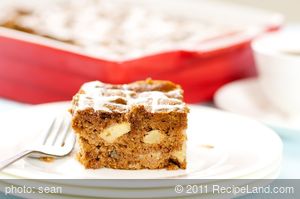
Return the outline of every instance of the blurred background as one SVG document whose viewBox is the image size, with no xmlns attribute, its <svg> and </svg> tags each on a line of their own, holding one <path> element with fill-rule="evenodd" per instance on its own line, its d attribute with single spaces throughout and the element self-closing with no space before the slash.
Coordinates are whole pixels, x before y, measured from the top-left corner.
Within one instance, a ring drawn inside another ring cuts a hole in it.
<svg viewBox="0 0 300 199">
<path fill-rule="evenodd" d="M 185 91 L 185 100 L 190 103 L 195 103 L 211 101 L 215 92 L 225 84 L 238 79 L 256 76 L 256 71 L 253 55 L 250 45 L 252 40 L 264 33 L 279 30 L 283 25 L 284 16 L 278 11 L 261 10 L 224 1 L 190 0 L 165 1 L 149 0 L 139 1 L 129 0 L 127 4 L 122 1 L 93 0 L 41 1 L 33 0 L 27 1 L 15 0 L 11 1 L 5 0 L 0 3 L 4 11 L 0 17 L 0 40 L 1 44 L 0 51 L 0 86 L 0 95 L 6 98 L 34 104 L 54 101 L 69 100 L 82 84 L 87 81 L 98 80 L 109 83 L 126 83 L 150 77 L 154 79 L 168 79 L 181 85 Z M 69 82 L 63 85 L 59 82 Z"/>
<path fill-rule="evenodd" d="M 299 10 L 300 2 L 296 0 L 262 0 L 264 1 L 258 0 L 222 0 L 220 1 L 242 4 L 251 6 L 279 12 L 283 14 L 284 14 L 285 18 L 288 23 L 300 23 L 300 14 Z"/>
<path fill-rule="evenodd" d="M 156 79 L 167 79 L 181 84 L 185 91 L 186 101 L 190 103 L 195 103 L 211 101 L 216 91 L 222 86 L 235 80 L 256 76 L 257 72 L 253 55 L 250 45 L 252 40 L 265 33 L 275 31 L 287 26 L 300 22 L 299 2 L 295 0 L 267 0 L 263 1 L 255 0 L 217 0 L 213 1 L 203 0 L 168 0 L 163 2 L 146 0 L 142 1 L 131 1 L 126 5 L 121 1 L 89 0 L 41 1 L 3 0 L 0 4 L 4 11 L 0 15 L 0 86 L 0 97 L 33 104 L 54 101 L 69 100 L 82 84 L 87 81 L 98 80 L 110 83 L 126 83 L 150 77 Z M 61 85 L 64 80 L 69 83 Z"/>
</svg>

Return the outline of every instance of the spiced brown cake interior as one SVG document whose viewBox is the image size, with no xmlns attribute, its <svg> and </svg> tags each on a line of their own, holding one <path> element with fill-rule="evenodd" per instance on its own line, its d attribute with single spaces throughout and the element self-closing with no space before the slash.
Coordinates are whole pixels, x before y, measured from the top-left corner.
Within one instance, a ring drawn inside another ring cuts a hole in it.
<svg viewBox="0 0 300 199">
<path fill-rule="evenodd" d="M 80 148 L 78 155 L 78 159 L 85 167 L 94 169 L 104 167 L 120 169 L 157 169 L 162 168 L 173 169 L 186 169 L 186 139 L 187 117 L 188 109 L 186 105 L 183 101 L 183 92 L 180 86 L 168 81 L 156 81 L 148 79 L 149 80 L 135 82 L 130 84 L 118 85 L 105 84 L 98 81 L 85 83 L 73 98 L 71 110 L 72 116 L 72 127 L 77 135 Z"/>
</svg>

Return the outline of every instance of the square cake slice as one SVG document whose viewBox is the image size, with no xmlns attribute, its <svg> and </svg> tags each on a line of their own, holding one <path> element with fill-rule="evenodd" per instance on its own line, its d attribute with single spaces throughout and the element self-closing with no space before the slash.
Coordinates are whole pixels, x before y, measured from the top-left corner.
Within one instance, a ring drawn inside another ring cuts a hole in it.
<svg viewBox="0 0 300 199">
<path fill-rule="evenodd" d="M 148 79 L 129 84 L 119 85 L 105 84 L 98 81 L 85 83 L 73 98 L 72 105 L 70 111 L 72 115 L 72 127 L 77 135 L 80 148 L 78 155 L 78 159 L 85 167 L 94 169 L 103 167 L 119 169 L 159 169 L 163 168 L 172 169 L 186 169 L 186 141 L 187 115 L 189 110 L 183 100 L 183 92 L 180 86 L 168 81 L 161 81 Z"/>
</svg>

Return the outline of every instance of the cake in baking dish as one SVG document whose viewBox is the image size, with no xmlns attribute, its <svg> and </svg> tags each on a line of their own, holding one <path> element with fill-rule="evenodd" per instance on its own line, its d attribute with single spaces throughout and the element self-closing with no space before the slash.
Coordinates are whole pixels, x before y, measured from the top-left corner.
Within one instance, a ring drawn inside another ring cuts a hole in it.
<svg viewBox="0 0 300 199">
<path fill-rule="evenodd" d="M 213 17 L 206 16 L 206 14 L 200 11 L 200 17 L 190 17 L 186 16 L 181 13 L 165 12 L 156 9 L 154 10 L 147 6 L 136 2 L 104 0 L 76 0 L 46 1 L 41 4 L 37 3 L 36 4 L 18 0 L 20 1 L 8 1 L 7 6 L 1 7 L 0 18 L 0 28 L 4 27 L 64 42 L 71 45 L 72 49 L 80 49 L 80 52 L 86 54 L 111 60 L 120 60 L 137 58 L 156 53 L 179 49 L 192 50 L 199 49 L 199 44 L 206 41 L 214 38 L 218 38 L 232 32 L 240 31 L 241 26 L 237 26 L 235 22 L 229 23 L 222 20 L 218 21 Z"/>
<path fill-rule="evenodd" d="M 183 92 L 180 86 L 168 81 L 148 80 L 135 82 L 130 84 L 118 85 L 107 84 L 97 81 L 85 83 L 73 98 L 70 111 L 72 115 L 72 127 L 77 135 L 80 148 L 78 155 L 79 161 L 87 168 L 91 168 L 95 169 L 105 167 L 119 169 L 159 169 L 163 168 L 172 169 L 186 169 L 186 135 L 188 107 L 183 101 Z"/>
</svg>

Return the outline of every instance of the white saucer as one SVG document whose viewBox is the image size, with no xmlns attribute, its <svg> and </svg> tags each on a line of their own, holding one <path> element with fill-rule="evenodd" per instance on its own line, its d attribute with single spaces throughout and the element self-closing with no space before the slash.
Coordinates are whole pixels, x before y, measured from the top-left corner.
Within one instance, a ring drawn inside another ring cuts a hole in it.
<svg viewBox="0 0 300 199">
<path fill-rule="evenodd" d="M 188 166 L 187 170 L 168 171 L 169 170 L 117 170 L 109 169 L 87 170 L 75 160 L 74 153 L 64 158 L 56 160 L 50 163 L 28 158 L 20 160 L 9 167 L 3 170 L 3 173 L 27 179 L 142 179 L 171 179 L 175 178 L 184 179 L 230 179 L 241 178 L 269 167 L 282 158 L 282 143 L 279 137 L 270 129 L 262 125 L 257 122 L 243 117 L 213 109 L 197 106 L 193 106 L 189 115 L 188 142 Z M 6 139 L 0 139 L 0 158 L 4 157 L 8 152 L 13 153 L 36 138 L 50 118 L 59 113 L 68 109 L 68 103 L 62 102 L 35 106 L 12 112 L 0 115 L 1 129 L 5 134 L 1 135 Z M 130 184 L 111 184 L 101 184 L 100 187 L 130 188 Z M 91 187 L 90 184 L 81 185 L 75 180 L 68 185 Z M 157 187 L 157 183 L 146 187 Z M 205 147 L 209 145 L 214 147 Z"/>
<path fill-rule="evenodd" d="M 300 115 L 288 115 L 282 112 L 272 105 L 264 96 L 259 86 L 256 78 L 248 78 L 250 79 L 239 80 L 228 84 L 219 89 L 216 93 L 214 97 L 214 101 L 217 107 L 221 108 L 221 109 L 251 117 L 263 122 L 271 127 L 276 129 L 280 133 L 286 136 L 289 136 L 297 134 L 300 135 Z"/>
</svg>

